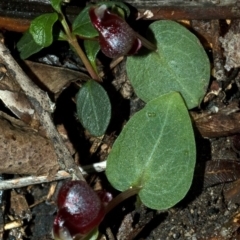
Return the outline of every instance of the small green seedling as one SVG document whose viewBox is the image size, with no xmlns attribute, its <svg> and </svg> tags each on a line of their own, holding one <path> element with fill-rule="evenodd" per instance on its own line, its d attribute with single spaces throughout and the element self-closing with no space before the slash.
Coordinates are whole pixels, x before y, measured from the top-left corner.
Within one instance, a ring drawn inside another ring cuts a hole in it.
<svg viewBox="0 0 240 240">
<path fill-rule="evenodd" d="M 146 102 L 146 106 L 134 115 L 125 126 L 115 142 L 107 160 L 107 167 L 106 172 L 108 179 L 115 188 L 121 191 L 137 188 L 139 188 L 139 196 L 142 202 L 150 208 L 161 210 L 169 208 L 173 206 L 185 196 L 189 189 L 192 181 L 195 165 L 196 155 L 194 135 L 188 110 L 198 106 L 202 100 L 208 86 L 210 75 L 210 64 L 206 54 L 198 39 L 189 31 L 178 23 L 166 20 L 152 23 L 149 28 L 149 32 L 153 35 L 157 44 L 157 51 L 136 55 L 127 59 L 127 73 L 137 95 Z"/>
</svg>

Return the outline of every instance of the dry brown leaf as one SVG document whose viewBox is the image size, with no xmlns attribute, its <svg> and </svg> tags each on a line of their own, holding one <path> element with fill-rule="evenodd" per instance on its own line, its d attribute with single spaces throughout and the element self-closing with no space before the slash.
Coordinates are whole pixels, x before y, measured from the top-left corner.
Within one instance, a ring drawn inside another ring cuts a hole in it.
<svg viewBox="0 0 240 240">
<path fill-rule="evenodd" d="M 193 123 L 202 137 L 209 138 L 214 138 L 228 136 L 233 135 L 237 133 L 239 133 L 240 129 L 239 120 L 240 122 L 240 116 L 238 104 L 239 103 L 233 102 L 227 106 L 221 108 L 217 107 L 217 109 L 216 113 L 214 113 L 207 111 L 201 112 L 203 113 L 190 112 L 193 122 Z"/>
<path fill-rule="evenodd" d="M 36 133 L 36 132 L 30 129 L 24 129 L 13 125 L 8 121 L 0 117 L 0 133 L 1 131 L 0 140 L 0 173 L 16 174 L 20 174 L 43 175 L 54 176 L 59 168 L 56 155 L 53 147 L 50 141 Z"/>
<path fill-rule="evenodd" d="M 30 71 L 31 78 L 37 78 L 37 82 L 38 80 L 44 87 L 48 89 L 48 91 L 54 94 L 54 98 L 56 99 L 66 87 L 70 85 L 70 83 L 78 80 L 85 81 L 89 79 L 89 76 L 80 72 L 60 67 L 57 67 L 53 66 L 29 61 L 25 61 L 25 62 L 28 67 Z"/>
</svg>

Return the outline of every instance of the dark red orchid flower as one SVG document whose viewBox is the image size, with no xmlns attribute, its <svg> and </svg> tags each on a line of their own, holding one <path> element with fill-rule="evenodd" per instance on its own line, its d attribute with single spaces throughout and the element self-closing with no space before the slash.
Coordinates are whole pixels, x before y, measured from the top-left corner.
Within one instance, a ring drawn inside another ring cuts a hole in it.
<svg viewBox="0 0 240 240">
<path fill-rule="evenodd" d="M 95 7 L 90 8 L 89 13 L 90 18 L 92 23 L 95 28 L 99 33 L 99 42 L 102 52 L 107 56 L 111 58 L 116 58 L 125 55 L 131 55 L 137 52 L 140 48 L 142 44 L 141 43 L 133 29 L 127 24 L 125 20 L 116 14 L 113 13 L 108 10 L 106 5 L 103 5 Z"/>
<path fill-rule="evenodd" d="M 54 235 L 55 239 L 68 240 L 72 240 L 77 235 L 79 240 L 79 238 L 84 237 L 97 227 L 101 222 L 105 215 L 105 208 L 104 204 L 96 192 L 93 191 L 86 182 L 82 181 L 69 181 L 63 185 L 59 192 L 57 204 L 59 209 L 56 217 L 54 221 L 53 230 Z"/>
</svg>

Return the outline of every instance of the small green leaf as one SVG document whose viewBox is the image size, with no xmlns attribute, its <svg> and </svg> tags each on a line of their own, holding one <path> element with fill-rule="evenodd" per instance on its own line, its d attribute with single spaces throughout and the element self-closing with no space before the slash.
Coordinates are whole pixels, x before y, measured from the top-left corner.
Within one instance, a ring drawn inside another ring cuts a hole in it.
<svg viewBox="0 0 240 240">
<path fill-rule="evenodd" d="M 46 13 L 48 14 L 44 14 L 34 19 L 31 23 L 30 28 L 29 30 L 32 35 L 35 42 L 39 45 L 43 47 L 47 47 L 47 46 L 51 45 L 52 41 L 53 41 L 52 30 L 54 24 L 58 19 L 58 14 L 56 13 Z"/>
<path fill-rule="evenodd" d="M 75 34 L 85 38 L 93 38 L 99 35 L 97 31 L 93 26 L 90 20 L 89 13 L 89 8 L 91 7 L 87 6 L 89 7 L 84 8 L 76 18 L 74 21 L 72 27 L 74 35 Z"/>
<path fill-rule="evenodd" d="M 98 41 L 85 40 L 84 43 L 85 50 L 88 58 L 95 71 L 98 72 L 97 70 L 96 61 L 96 57 L 100 49 L 100 46 Z"/>
<path fill-rule="evenodd" d="M 186 107 L 182 98 L 178 92 L 172 92 L 148 102 L 145 107 L 134 115 L 125 126 L 115 142 L 107 160 L 106 175 L 112 186 L 121 191 L 125 191 L 131 187 L 136 187 L 143 186 L 138 195 L 142 202 L 148 207 L 154 209 L 166 209 L 171 207 L 181 200 L 186 194 L 190 187 L 192 181 L 195 163 L 196 155 L 194 136 L 191 121 Z"/>
<path fill-rule="evenodd" d="M 56 40 L 54 39 L 61 41 L 67 41 L 68 40 L 67 35 L 63 32 L 65 31 L 60 30 L 57 34 L 53 33 L 53 39 Z"/>
<path fill-rule="evenodd" d="M 87 6 L 89 7 L 84 8 L 76 18 L 73 23 L 72 27 L 73 29 L 73 33 L 80 36 L 84 38 L 93 38 L 98 36 L 98 32 L 97 31 L 93 26 L 90 19 L 89 14 L 89 8 L 92 6 Z M 129 16 L 130 12 L 129 8 L 123 3 L 121 2 L 101 2 L 97 4 L 97 6 L 105 4 L 107 7 L 112 8 L 117 11 L 122 15 L 123 14 L 122 11 L 127 15 L 125 16 Z"/>
<path fill-rule="evenodd" d="M 147 102 L 163 94 L 169 93 L 171 91 L 176 91 L 181 93 L 189 109 L 198 106 L 202 99 L 205 93 L 209 83 L 210 73 L 210 64 L 207 56 L 197 37 L 184 27 L 176 22 L 165 20 L 155 22 L 150 25 L 151 34 L 149 32 L 148 36 L 154 34 L 155 39 L 157 43 L 158 52 L 152 52 L 148 54 L 144 54 L 134 57 L 129 57 L 127 61 L 127 73 L 137 95 L 143 100 Z"/>
<path fill-rule="evenodd" d="M 88 80 L 84 85 L 79 91 L 77 95 L 77 114 L 79 119 L 82 124 L 92 135 L 97 136 L 102 136 L 105 132 L 108 126 L 110 120 L 111 114 L 111 105 L 107 94 L 103 87 L 94 80 Z"/>
<path fill-rule="evenodd" d="M 17 48 L 20 53 L 20 55 L 21 59 L 25 59 L 34 54 L 35 53 L 39 52 L 43 47 L 37 44 L 36 43 L 33 38 L 31 34 L 27 30 L 17 44 Z"/>
<path fill-rule="evenodd" d="M 61 6 L 62 0 L 51 0 L 51 4 L 52 6 L 55 10 L 56 11 L 59 13 L 61 13 Z"/>
</svg>

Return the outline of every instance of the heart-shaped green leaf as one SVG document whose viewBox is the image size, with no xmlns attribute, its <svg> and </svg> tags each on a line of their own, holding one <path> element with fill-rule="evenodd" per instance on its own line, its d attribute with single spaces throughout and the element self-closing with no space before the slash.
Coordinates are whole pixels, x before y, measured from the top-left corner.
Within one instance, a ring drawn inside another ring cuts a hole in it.
<svg viewBox="0 0 240 240">
<path fill-rule="evenodd" d="M 73 29 L 73 33 L 80 36 L 84 38 L 93 38 L 98 36 L 98 32 L 97 31 L 93 26 L 90 19 L 89 14 L 89 8 L 92 6 L 87 6 L 89 7 L 84 8 L 76 18 L 73 23 L 72 27 Z M 106 7 L 112 8 L 121 14 L 124 14 L 120 11 L 122 10 L 126 16 L 129 16 L 130 12 L 129 8 L 123 3 L 121 2 L 101 2 L 96 5 L 102 5 L 104 4 L 108 6 Z"/>
<path fill-rule="evenodd" d="M 98 41 L 85 40 L 84 43 L 84 47 L 88 58 L 91 64 L 95 71 L 96 72 L 98 72 L 96 64 L 96 57 L 100 49 L 100 46 Z"/>
<path fill-rule="evenodd" d="M 107 94 L 103 87 L 94 80 L 88 80 L 79 91 L 77 95 L 77 114 L 79 119 L 82 124 L 92 135 L 96 136 L 100 136 L 104 134 L 108 126 L 110 120 L 111 114 L 111 105 Z"/>
<path fill-rule="evenodd" d="M 17 44 L 17 48 L 20 53 L 20 55 L 21 59 L 25 59 L 34 54 L 35 53 L 39 52 L 43 47 L 37 44 L 36 43 L 33 38 L 31 34 L 27 30 Z"/>
<path fill-rule="evenodd" d="M 127 190 L 131 187 L 136 187 L 143 186 L 138 195 L 142 202 L 148 207 L 154 209 L 166 209 L 173 206 L 185 196 L 191 185 L 194 170 L 196 154 L 194 136 L 191 121 L 186 107 L 182 98 L 178 92 L 173 92 L 161 96 L 147 103 L 145 107 L 134 115 L 128 122 L 115 142 L 107 160 L 107 167 L 106 171 L 107 177 L 111 184 L 117 189 L 121 191 Z"/>
<path fill-rule="evenodd" d="M 151 34 L 147 35 L 154 35 L 157 45 L 157 52 L 152 52 L 148 54 L 144 54 L 137 56 L 129 57 L 127 61 L 127 73 L 137 95 L 143 100 L 147 102 L 163 94 L 169 93 L 171 91 L 176 91 L 181 93 L 189 109 L 198 106 L 204 95 L 209 84 L 210 72 L 210 64 L 206 54 L 198 39 L 191 32 L 181 25 L 176 22 L 165 20 L 155 22 L 150 25 Z"/>
<path fill-rule="evenodd" d="M 31 33 L 34 40 L 37 44 L 43 47 L 47 47 L 51 44 L 53 40 L 52 29 L 54 24 L 58 19 L 58 14 L 56 13 L 46 13 L 48 14 L 44 14 L 36 18 L 32 21 L 30 26 L 29 31 Z"/>
</svg>

